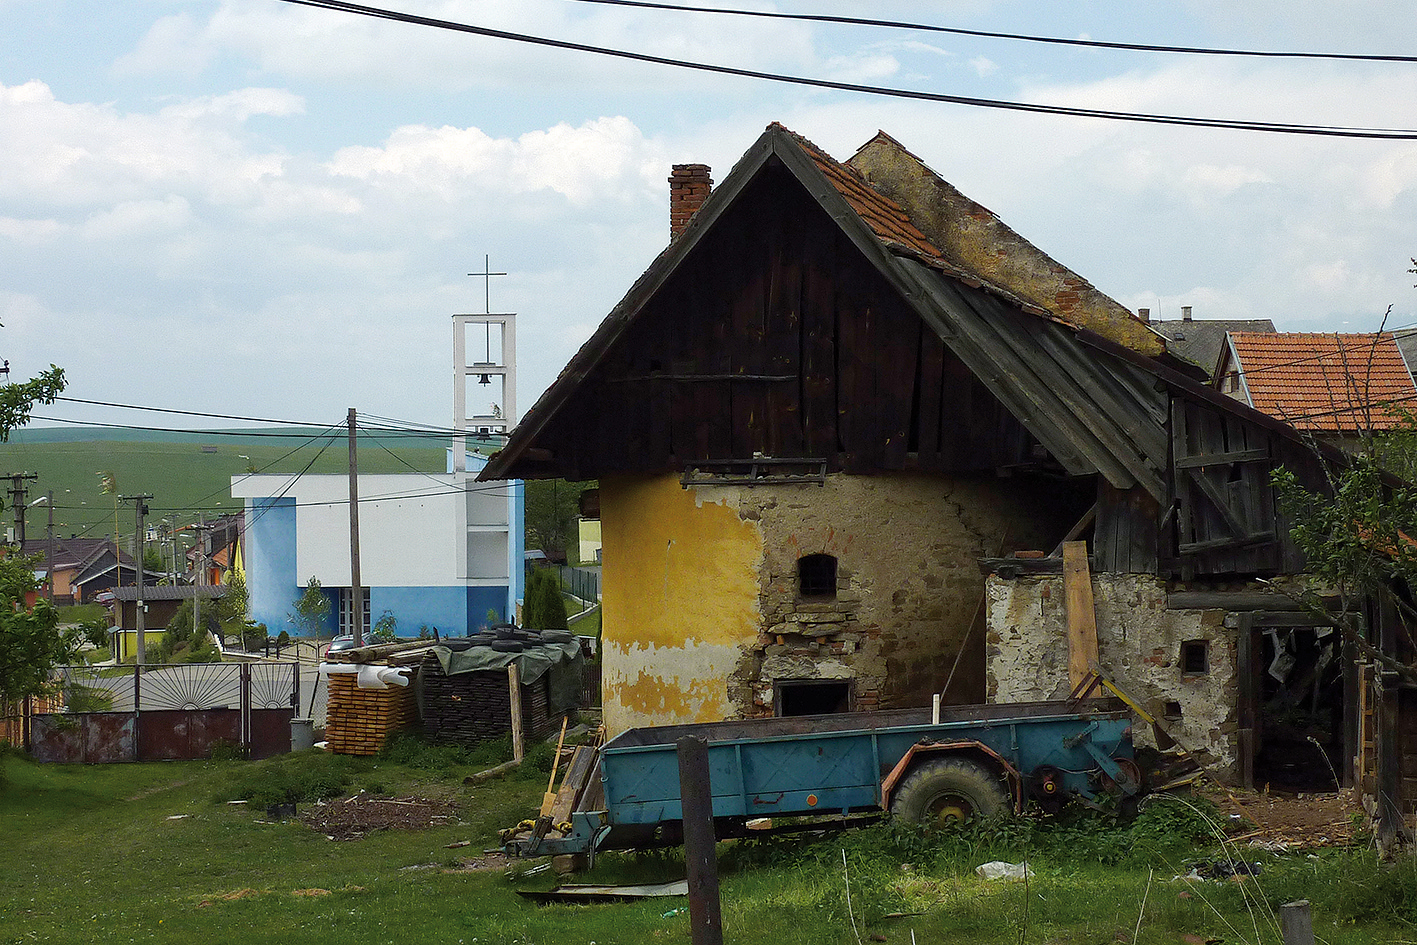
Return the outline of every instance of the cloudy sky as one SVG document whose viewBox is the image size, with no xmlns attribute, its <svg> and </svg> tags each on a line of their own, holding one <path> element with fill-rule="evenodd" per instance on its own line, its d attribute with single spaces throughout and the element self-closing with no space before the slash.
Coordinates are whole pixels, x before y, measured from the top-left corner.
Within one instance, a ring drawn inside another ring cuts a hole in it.
<svg viewBox="0 0 1417 945">
<path fill-rule="evenodd" d="M 273 0 L 136 0 L 124 3 L 0 0 L 0 352 L 20 378 L 54 362 L 66 368 L 75 398 L 324 423 L 340 422 L 346 410 L 442 426 L 451 423 L 451 314 L 484 310 L 483 282 L 466 276 L 492 260 L 491 309 L 519 313 L 519 405 L 528 407 L 667 241 L 667 175 L 673 162 L 708 162 L 719 180 L 768 123 L 777 119 L 844 160 L 880 127 L 1037 245 L 1128 306 L 1175 317 L 1186 303 L 1202 318 L 1272 318 L 1282 330 L 1373 330 L 1390 304 L 1393 326 L 1417 322 L 1410 257 L 1417 254 L 1417 142 L 1354 140 L 1142 125 L 913 102 L 698 73 L 365 18 Z M 734 67 L 929 92 L 1125 111 L 1417 130 L 1417 64 L 1222 57 L 1111 51 L 910 31 L 623 8 L 570 0 L 387 0 L 390 8 L 463 23 Z M 725 7 L 892 18 L 968 29 L 1166 45 L 1375 54 L 1417 51 L 1417 20 L 1403 1 L 1189 0 L 1167 5 L 1104 1 L 1042 4 L 1003 0 L 716 0 Z M 171 418 L 62 403 L 41 413 L 80 420 L 171 425 Z"/>
</svg>

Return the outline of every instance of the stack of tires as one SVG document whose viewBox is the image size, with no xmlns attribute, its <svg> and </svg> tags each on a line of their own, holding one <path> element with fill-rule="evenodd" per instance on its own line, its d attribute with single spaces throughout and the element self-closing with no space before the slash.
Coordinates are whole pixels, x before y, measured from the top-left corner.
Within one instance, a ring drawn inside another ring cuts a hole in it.
<svg viewBox="0 0 1417 945">
<path fill-rule="evenodd" d="M 545 630 L 541 631 L 518 627 L 509 623 L 500 623 L 468 637 L 465 643 L 461 641 L 449 641 L 448 645 L 450 649 L 464 649 L 474 646 L 488 646 L 497 652 L 508 653 L 518 653 L 527 648 L 549 643 L 570 643 L 574 636 L 568 631 L 562 630 Z"/>
</svg>

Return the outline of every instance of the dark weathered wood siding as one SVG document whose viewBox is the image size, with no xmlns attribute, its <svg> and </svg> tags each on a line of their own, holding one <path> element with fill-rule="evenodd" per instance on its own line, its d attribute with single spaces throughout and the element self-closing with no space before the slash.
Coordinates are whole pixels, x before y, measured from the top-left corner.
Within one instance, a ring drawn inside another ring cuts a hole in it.
<svg viewBox="0 0 1417 945">
<path fill-rule="evenodd" d="M 569 473 L 654 472 L 685 468 L 699 462 L 768 456 L 822 458 L 830 469 L 864 473 L 886 470 L 969 472 L 1038 462 L 1042 457 L 1034 439 L 887 283 L 789 174 L 781 171 L 760 176 L 617 338 L 580 389 L 578 397 L 559 411 L 540 440 L 557 444 L 556 463 Z"/>
</svg>

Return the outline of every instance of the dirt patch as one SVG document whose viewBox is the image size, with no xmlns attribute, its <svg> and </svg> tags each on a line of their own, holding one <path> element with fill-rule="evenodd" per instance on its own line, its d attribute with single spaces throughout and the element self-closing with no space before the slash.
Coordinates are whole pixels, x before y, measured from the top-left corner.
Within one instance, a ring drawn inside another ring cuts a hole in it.
<svg viewBox="0 0 1417 945">
<path fill-rule="evenodd" d="M 350 798 L 319 803 L 305 807 L 299 812 L 298 819 L 307 826 L 334 840 L 355 840 L 372 831 L 388 829 L 421 830 L 450 823 L 458 807 L 451 799 L 413 796 L 394 798 L 378 798 L 362 793 Z"/>
<path fill-rule="evenodd" d="M 235 901 L 260 895 L 263 893 L 249 887 L 222 894 L 216 894 L 204 899 L 198 903 L 198 908 L 211 907 L 215 902 L 224 901 Z"/>
<path fill-rule="evenodd" d="M 1367 827 L 1367 819 L 1356 792 L 1351 789 L 1326 793 L 1275 794 L 1231 789 L 1228 795 L 1223 791 L 1212 789 L 1205 794 L 1226 815 L 1239 814 L 1242 820 L 1232 825 L 1228 832 L 1232 841 L 1271 843 L 1294 849 L 1348 844 Z"/>
<path fill-rule="evenodd" d="M 456 869 L 447 870 L 446 872 L 482 872 L 504 870 L 508 868 L 513 862 L 509 857 L 501 853 L 493 852 L 474 857 L 466 858 L 460 858 Z"/>
</svg>

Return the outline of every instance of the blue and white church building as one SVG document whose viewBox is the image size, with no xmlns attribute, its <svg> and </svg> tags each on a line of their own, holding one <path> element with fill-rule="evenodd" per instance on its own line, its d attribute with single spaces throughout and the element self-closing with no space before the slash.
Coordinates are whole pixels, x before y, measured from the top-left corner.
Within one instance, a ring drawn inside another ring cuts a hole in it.
<svg viewBox="0 0 1417 945">
<path fill-rule="evenodd" d="M 475 477 L 487 460 L 468 452 L 462 465 L 453 463 L 451 451 L 446 474 L 362 475 L 358 476 L 360 575 L 365 598 L 363 631 L 367 633 L 386 612 L 395 618 L 397 635 L 411 638 L 436 628 L 441 636 L 463 636 L 491 623 L 515 619 L 517 602 L 524 596 L 524 482 L 476 483 Z M 245 500 L 245 525 L 242 551 L 251 619 L 265 624 L 270 634 L 296 630 L 291 616 L 311 577 L 318 579 L 332 606 L 324 635 L 352 632 L 349 490 L 348 476 L 255 474 L 232 477 L 231 496 Z"/>
</svg>

